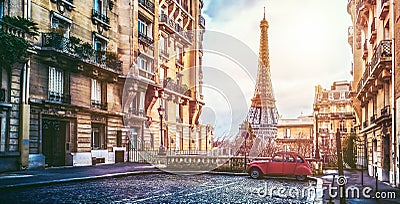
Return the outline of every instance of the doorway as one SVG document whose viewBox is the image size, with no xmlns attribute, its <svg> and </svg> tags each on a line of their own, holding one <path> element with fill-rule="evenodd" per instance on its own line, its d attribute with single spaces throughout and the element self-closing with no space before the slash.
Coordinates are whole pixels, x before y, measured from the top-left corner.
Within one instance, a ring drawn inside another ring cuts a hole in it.
<svg viewBox="0 0 400 204">
<path fill-rule="evenodd" d="M 66 122 L 57 120 L 48 120 L 44 119 L 42 129 L 42 149 L 45 159 L 46 166 L 61 166 L 65 165 L 65 155 L 66 149 L 65 150 L 66 129 Z"/>
</svg>

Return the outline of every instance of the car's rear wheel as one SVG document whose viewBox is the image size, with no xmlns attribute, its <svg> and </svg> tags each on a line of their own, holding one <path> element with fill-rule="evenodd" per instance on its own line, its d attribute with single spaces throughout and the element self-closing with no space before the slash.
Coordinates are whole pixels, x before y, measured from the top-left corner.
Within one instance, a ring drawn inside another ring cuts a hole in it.
<svg viewBox="0 0 400 204">
<path fill-rule="evenodd" d="M 304 181 L 306 178 L 306 176 L 304 175 L 296 175 L 296 179 L 299 181 Z"/>
<path fill-rule="evenodd" d="M 250 171 L 250 177 L 254 179 L 257 179 L 261 177 L 261 171 L 257 168 L 252 168 Z"/>
</svg>

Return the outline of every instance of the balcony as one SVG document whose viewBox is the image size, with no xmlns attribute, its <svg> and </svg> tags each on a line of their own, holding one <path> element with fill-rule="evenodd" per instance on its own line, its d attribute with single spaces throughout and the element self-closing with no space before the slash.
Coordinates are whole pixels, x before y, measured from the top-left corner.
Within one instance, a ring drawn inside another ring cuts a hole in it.
<svg viewBox="0 0 400 204">
<path fill-rule="evenodd" d="M 370 34 L 371 32 L 369 42 L 371 44 L 373 44 L 375 41 L 377 33 L 376 26 L 376 16 L 371 23 L 370 28 Z"/>
<path fill-rule="evenodd" d="M 148 36 L 144 33 L 139 32 L 138 34 L 139 40 L 148 46 L 152 45 L 154 42 L 154 40 L 150 37 Z"/>
<path fill-rule="evenodd" d="M 141 116 L 139 117 L 144 117 L 145 115 L 145 111 L 142 109 L 133 108 L 129 108 L 128 110 L 128 114 L 132 115 Z"/>
<path fill-rule="evenodd" d="M 48 100 L 51 101 L 64 103 L 68 103 L 67 104 L 71 103 L 71 96 L 67 94 L 63 94 L 55 92 L 49 91 L 48 94 Z"/>
<path fill-rule="evenodd" d="M 388 0 L 381 0 L 381 10 L 379 18 L 380 20 L 384 20 L 389 12 L 390 1 Z"/>
<path fill-rule="evenodd" d="M 149 0 L 139 0 L 139 5 L 140 5 L 149 11 L 150 11 L 150 13 L 154 14 L 155 8 L 155 6 L 153 2 Z"/>
<path fill-rule="evenodd" d="M 100 67 L 113 72 L 120 73 L 122 70 L 122 61 L 118 60 L 116 55 L 113 53 L 101 51 L 95 51 L 89 43 L 85 43 L 81 44 L 80 39 L 76 38 L 71 39 L 65 38 L 55 33 L 42 33 L 42 50 L 47 51 L 54 51 L 56 52 L 72 58 L 78 59 L 89 64 Z"/>
<path fill-rule="evenodd" d="M 108 106 L 107 102 L 103 103 L 101 101 L 95 100 L 91 100 L 91 107 L 96 109 L 107 110 L 107 104 Z"/>
<path fill-rule="evenodd" d="M 177 93 L 184 95 L 186 91 L 188 91 L 189 88 L 185 85 L 181 85 L 176 83 L 176 82 L 166 79 L 168 80 L 164 80 L 163 83 L 165 89 L 176 92 Z"/>
<path fill-rule="evenodd" d="M 159 23 L 161 28 L 171 34 L 175 33 L 175 24 L 176 24 L 174 20 L 169 18 L 167 14 L 160 14 L 159 19 Z"/>
<path fill-rule="evenodd" d="M 92 20 L 93 24 L 97 25 L 99 23 L 101 24 L 103 28 L 107 30 L 111 27 L 110 25 L 110 21 L 109 17 L 108 17 L 105 15 L 94 9 L 92 9 Z"/>
<path fill-rule="evenodd" d="M 203 30 L 205 27 L 205 20 L 203 16 L 201 15 L 199 15 L 199 25 L 202 26 Z"/>
<path fill-rule="evenodd" d="M 25 40 L 26 35 L 24 30 L 15 26 L 12 25 L 8 23 L 3 21 L 4 20 L 0 19 L 0 32 L 6 33 L 17 37 L 24 38 Z"/>
<path fill-rule="evenodd" d="M 360 94 L 364 93 L 368 90 L 369 86 L 368 86 L 370 81 L 371 83 L 382 71 L 384 66 L 382 66 L 382 65 L 391 63 L 392 49 L 391 51 L 392 43 L 390 40 L 384 40 L 379 43 L 377 47 L 374 51 L 374 53 L 371 59 L 371 63 L 367 64 L 362 77 L 358 83 L 357 86 L 357 97 L 360 98 Z"/>
</svg>

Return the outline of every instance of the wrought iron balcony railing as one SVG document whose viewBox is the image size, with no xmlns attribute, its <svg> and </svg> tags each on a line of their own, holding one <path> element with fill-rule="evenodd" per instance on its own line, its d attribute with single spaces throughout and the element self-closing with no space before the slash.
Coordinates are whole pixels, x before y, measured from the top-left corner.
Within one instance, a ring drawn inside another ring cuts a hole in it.
<svg viewBox="0 0 400 204">
<path fill-rule="evenodd" d="M 50 91 L 48 93 L 48 100 L 53 101 L 65 103 L 69 104 L 70 102 L 71 104 L 71 96 L 68 94 L 59 93 Z"/>
<path fill-rule="evenodd" d="M 139 40 L 146 44 L 148 46 L 152 45 L 154 42 L 153 38 L 150 37 L 145 34 L 145 33 L 140 32 L 138 33 L 139 39 Z"/>
<path fill-rule="evenodd" d="M 178 93 L 183 94 L 187 91 L 188 91 L 188 87 L 186 87 L 182 85 L 178 84 L 175 82 L 171 80 L 164 80 L 163 83 L 164 88 Z"/>
<path fill-rule="evenodd" d="M 106 24 L 109 25 L 110 21 L 109 17 L 105 16 L 107 15 L 102 14 L 98 11 L 94 9 L 92 9 L 92 17 L 93 19 L 97 19 Z"/>
<path fill-rule="evenodd" d="M 199 15 L 199 22 L 202 27 L 205 28 L 205 20 L 203 16 L 201 15 Z"/>
<path fill-rule="evenodd" d="M 95 100 L 91 100 L 91 107 L 94 108 L 103 110 L 107 110 L 107 104 L 108 106 L 107 102 L 104 102 L 104 103 L 100 101 Z"/>
<path fill-rule="evenodd" d="M 382 70 L 381 66 L 378 66 L 380 63 L 389 62 L 393 59 L 391 59 L 392 53 L 392 42 L 389 40 L 382 40 L 378 45 L 375 50 L 370 63 L 366 65 L 366 69 L 365 69 L 362 77 L 359 81 L 357 85 L 357 93 L 363 92 L 363 90 L 369 79 L 375 79 L 375 77 L 379 75 L 379 74 Z"/>
<path fill-rule="evenodd" d="M 55 33 L 42 33 L 42 48 L 54 50 L 60 53 L 65 54 L 69 56 L 77 58 L 85 62 L 102 68 L 109 69 L 115 72 L 122 72 L 122 61 L 118 60 L 116 55 L 112 53 L 108 52 L 94 50 L 89 43 L 80 44 L 79 42 L 75 42 L 69 39 L 59 35 Z"/>
<path fill-rule="evenodd" d="M 143 6 L 150 11 L 152 12 L 150 13 L 154 13 L 155 9 L 155 6 L 153 2 L 149 0 L 139 0 L 139 4 Z"/>
<path fill-rule="evenodd" d="M 128 113 L 131 114 L 143 117 L 145 115 L 145 111 L 142 109 L 133 108 L 129 108 Z"/>
</svg>

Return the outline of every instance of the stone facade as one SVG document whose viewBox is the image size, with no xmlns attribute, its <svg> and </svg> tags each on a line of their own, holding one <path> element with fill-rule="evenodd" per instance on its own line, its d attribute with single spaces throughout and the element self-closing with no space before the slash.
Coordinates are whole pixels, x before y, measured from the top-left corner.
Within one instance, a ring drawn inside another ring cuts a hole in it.
<svg viewBox="0 0 400 204">
<path fill-rule="evenodd" d="M 351 90 L 351 82 L 343 81 L 337 81 L 339 82 L 334 82 L 330 89 L 324 89 L 319 85 L 315 87 L 315 97 L 313 106 L 314 110 L 315 126 L 316 134 L 314 138 L 315 150 L 315 157 L 320 157 L 323 163 L 336 163 L 337 154 L 336 143 L 336 134 L 339 129 L 342 141 L 343 140 L 356 132 L 353 127 L 355 120 L 355 112 L 351 104 L 350 92 Z"/>
<path fill-rule="evenodd" d="M 398 56 L 397 44 L 394 39 L 398 33 L 395 28 L 398 24 L 398 8 L 395 9 L 395 0 L 366 1 L 356 0 L 348 1 L 347 9 L 352 18 L 354 32 L 349 37 L 349 42 L 351 46 L 353 54 L 353 87 L 352 102 L 357 114 L 357 134 L 360 148 L 365 150 L 363 155 L 359 155 L 359 165 L 367 167 L 370 176 L 378 175 L 378 179 L 382 181 L 387 181 L 393 184 L 398 184 L 398 138 L 397 134 L 393 134 L 397 129 L 394 123 L 396 106 L 395 101 L 397 93 L 396 81 L 394 77 L 397 64 L 393 64 Z"/>
<path fill-rule="evenodd" d="M 277 137 L 276 139 L 276 143 L 280 151 L 290 151 L 298 153 L 302 155 L 307 158 L 312 158 L 314 151 L 314 117 L 312 116 L 300 116 L 293 119 L 288 119 L 280 118 L 277 125 L 278 131 Z"/>
<path fill-rule="evenodd" d="M 112 163 L 128 160 L 128 149 L 159 149 L 162 140 L 165 149 L 174 150 L 209 150 L 212 145 L 212 127 L 197 122 L 204 104 L 201 90 L 202 72 L 201 67 L 202 51 L 197 49 L 201 44 L 202 32 L 205 28 L 204 19 L 201 15 L 202 1 L 196 0 L 175 1 L 127 0 L 90 0 L 78 1 L 68 0 L 52 1 L 30 0 L 25 10 L 14 0 L 10 8 L 5 9 L 7 15 L 26 17 L 38 23 L 40 35 L 36 38 L 27 38 L 35 47 L 34 53 L 26 64 L 13 65 L 14 69 L 8 70 L 8 77 L 2 79 L 6 95 L 4 103 L 0 103 L 1 109 L 0 117 L 2 125 L 8 124 L 8 128 L 2 128 L 4 133 L 1 138 L 0 161 L 8 164 L 0 166 L 0 171 L 4 171 L 23 168 L 42 168 L 46 166 L 89 165 L 96 163 Z M 165 41 L 165 52 L 161 52 L 159 46 L 159 36 L 174 35 Z M 160 136 L 160 118 L 157 109 L 161 106 L 165 111 L 163 118 L 163 137 Z M 201 30 L 192 34 L 177 34 L 177 31 Z M 162 9 L 168 20 L 160 13 Z M 179 54 L 174 53 L 179 46 Z M 170 52 L 170 57 L 164 57 Z"/>
</svg>

